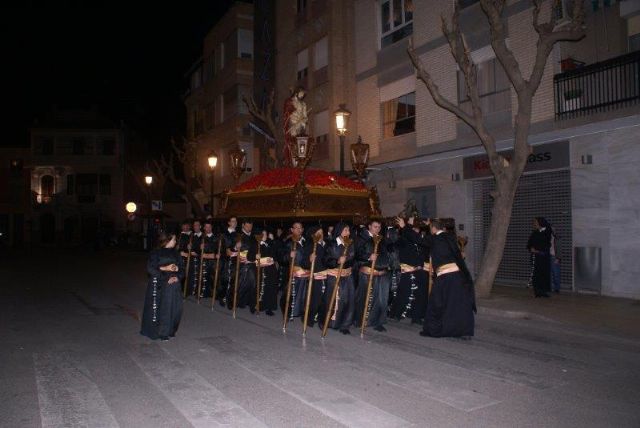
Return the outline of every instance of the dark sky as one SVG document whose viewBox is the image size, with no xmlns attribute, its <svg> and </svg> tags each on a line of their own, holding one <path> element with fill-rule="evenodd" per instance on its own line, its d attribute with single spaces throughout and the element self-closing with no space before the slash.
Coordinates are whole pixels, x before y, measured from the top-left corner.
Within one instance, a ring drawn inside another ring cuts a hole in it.
<svg viewBox="0 0 640 428">
<path fill-rule="evenodd" d="M 116 119 L 124 117 L 154 141 L 164 140 L 183 129 L 185 118 L 181 95 L 186 88 L 184 74 L 201 54 L 203 37 L 234 1 L 228 0 L 169 2 L 173 7 L 165 6 L 162 2 L 130 1 L 52 1 L 46 2 L 47 7 L 26 6 L 16 7 L 3 6 L 0 10 L 3 85 L 5 90 L 2 96 L 6 114 L 2 114 L 5 132 L 0 146 L 27 145 L 27 129 L 35 118 L 55 105 L 64 106 L 97 104 L 100 109 Z"/>
</svg>

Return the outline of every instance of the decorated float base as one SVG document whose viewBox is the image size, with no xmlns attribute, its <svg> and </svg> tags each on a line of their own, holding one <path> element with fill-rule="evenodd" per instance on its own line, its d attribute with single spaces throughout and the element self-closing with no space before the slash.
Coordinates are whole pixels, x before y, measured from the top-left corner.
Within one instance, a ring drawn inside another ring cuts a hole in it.
<svg viewBox="0 0 640 428">
<path fill-rule="evenodd" d="M 301 170 L 294 168 L 278 168 L 255 176 L 228 191 L 223 197 L 220 215 L 271 219 L 294 218 L 333 219 L 349 219 L 355 217 L 378 217 L 380 213 L 376 188 L 368 189 L 361 183 L 323 170 L 307 169 L 301 174 Z"/>
</svg>

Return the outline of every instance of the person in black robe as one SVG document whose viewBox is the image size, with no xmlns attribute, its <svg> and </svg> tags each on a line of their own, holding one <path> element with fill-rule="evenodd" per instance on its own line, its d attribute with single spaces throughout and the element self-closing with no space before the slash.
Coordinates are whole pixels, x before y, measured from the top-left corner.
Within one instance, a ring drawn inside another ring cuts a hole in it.
<svg viewBox="0 0 640 428">
<path fill-rule="evenodd" d="M 461 254 L 454 235 L 447 233 L 441 220 L 434 218 L 431 222 L 432 241 L 430 251 L 433 270 L 435 274 L 432 290 L 429 299 L 421 336 L 442 337 L 470 337 L 474 335 L 474 313 L 476 312 L 475 295 L 472 279 Z"/>
<path fill-rule="evenodd" d="M 193 237 L 191 227 L 192 221 L 187 219 L 181 223 L 181 231 L 177 239 L 177 248 L 182 258 L 182 265 L 186 267 L 188 259 L 190 264 L 189 251 L 192 244 Z M 188 287 L 188 284 L 184 284 L 184 286 Z"/>
<path fill-rule="evenodd" d="M 309 230 L 309 244 L 307 248 L 308 255 L 304 256 L 309 258 L 309 263 L 313 262 L 314 258 L 312 254 L 313 250 L 313 243 L 317 240 L 314 269 L 313 282 L 309 278 L 309 283 L 311 287 L 307 286 L 307 290 L 305 290 L 304 301 L 306 306 L 306 297 L 308 289 L 311 288 L 311 297 L 307 325 L 311 327 L 319 320 L 317 317 L 319 312 L 323 294 L 326 288 L 327 273 L 324 260 L 326 244 L 325 239 L 324 232 L 321 226 L 312 226 Z"/>
<path fill-rule="evenodd" d="M 193 231 L 191 239 L 191 244 L 189 249 L 191 256 L 187 281 L 188 291 L 188 295 L 196 296 L 200 276 L 199 276 L 201 257 L 201 247 L 204 235 L 201 229 L 201 221 L 197 219 L 192 222 Z"/>
<path fill-rule="evenodd" d="M 213 272 L 215 267 L 218 242 L 219 238 L 214 235 L 212 221 L 206 220 L 204 226 L 204 234 L 201 241 L 201 253 L 202 269 L 200 298 L 206 298 L 211 296 L 213 284 Z"/>
<path fill-rule="evenodd" d="M 358 287 L 356 291 L 355 318 L 355 324 L 361 327 L 364 311 L 369 308 L 367 326 L 371 326 L 378 332 L 386 331 L 384 324 L 386 323 L 390 288 L 390 277 L 389 272 L 390 260 L 384 236 L 379 245 L 377 254 L 373 253 L 374 247 L 373 236 L 380 235 L 382 225 L 379 220 L 371 220 L 367 227 L 355 241 L 355 255 L 360 267 L 359 272 Z M 370 300 L 366 301 L 367 290 L 370 274 L 373 278 Z"/>
<path fill-rule="evenodd" d="M 428 244 L 426 239 L 421 235 L 418 223 L 414 217 L 410 217 L 406 223 L 403 218 L 397 217 L 396 221 L 399 227 L 399 236 L 396 244 L 398 251 L 400 267 L 400 278 L 390 310 L 390 316 L 398 320 L 409 317 L 413 324 L 422 324 L 426 311 L 428 288 L 428 275 L 424 268 L 425 263 L 428 259 Z"/>
<path fill-rule="evenodd" d="M 237 253 L 234 249 L 236 241 L 237 231 L 237 217 L 230 217 L 227 223 L 227 228 L 222 235 L 223 243 L 222 247 L 224 256 L 222 265 L 221 266 L 221 285 L 218 290 L 218 295 L 217 297 L 221 306 L 227 306 L 230 310 L 232 307 L 232 297 L 234 281 L 235 266 L 237 258 Z"/>
<path fill-rule="evenodd" d="M 273 311 L 277 309 L 277 298 L 279 286 L 278 279 L 278 272 L 276 264 L 277 247 L 274 242 L 274 240 L 269 238 L 269 234 L 266 229 L 261 231 L 260 252 L 260 274 L 256 286 L 260 287 L 260 310 L 264 311 L 266 315 L 271 316 L 275 315 Z"/>
<path fill-rule="evenodd" d="M 238 253 L 240 265 L 238 284 L 238 289 L 237 304 L 239 308 L 249 307 L 251 313 L 255 313 L 256 289 L 256 260 L 257 248 L 259 243 L 253 235 L 253 221 L 249 219 L 243 219 L 241 226 L 241 241 L 234 247 Z"/>
<path fill-rule="evenodd" d="M 339 276 L 340 282 L 331 316 L 329 320 L 329 327 L 338 330 L 343 334 L 350 334 L 350 327 L 354 323 L 355 295 L 352 273 L 353 266 L 355 259 L 355 247 L 352 242 L 345 251 L 345 240 L 350 238 L 350 228 L 348 224 L 340 222 L 333 228 L 336 236 L 327 246 L 324 263 L 328 270 L 325 291 L 322 298 L 322 305 L 319 313 L 320 327 L 324 327 L 326 312 L 329 308 L 330 300 Z M 343 271 L 339 272 L 339 266 L 343 262 Z"/>
<path fill-rule="evenodd" d="M 307 248 L 309 241 L 304 238 L 303 233 L 304 229 L 302 223 L 295 221 L 290 230 L 291 234 L 290 238 L 285 241 L 280 252 L 279 261 L 284 268 L 284 277 L 283 292 L 281 298 L 281 309 L 284 314 L 286 304 L 290 265 L 293 258 L 293 275 L 289 303 L 289 321 L 302 315 L 304 311 L 304 297 L 309 278 L 310 261 L 308 255 L 310 254 Z M 297 248 L 293 249 L 295 242 Z"/>
<path fill-rule="evenodd" d="M 531 254 L 533 259 L 532 274 L 532 284 L 535 297 L 549 297 L 551 276 L 551 262 L 550 251 L 552 239 L 552 232 L 551 228 L 544 217 L 536 217 L 533 221 L 533 225 L 534 229 L 528 240 L 527 247 Z"/>
<path fill-rule="evenodd" d="M 166 340 L 176 334 L 181 319 L 183 302 L 180 285 L 184 275 L 184 269 L 180 254 L 176 248 L 176 237 L 172 234 L 165 234 L 164 232 L 160 234 L 158 242 L 159 248 L 151 251 L 147 264 L 147 270 L 149 278 L 143 310 L 140 333 L 154 340 L 157 339 Z"/>
</svg>

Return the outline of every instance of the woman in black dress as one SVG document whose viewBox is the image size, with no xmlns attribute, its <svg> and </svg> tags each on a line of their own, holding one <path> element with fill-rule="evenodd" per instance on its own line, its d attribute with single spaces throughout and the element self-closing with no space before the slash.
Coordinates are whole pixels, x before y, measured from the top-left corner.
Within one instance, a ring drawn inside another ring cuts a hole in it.
<svg viewBox="0 0 640 428">
<path fill-rule="evenodd" d="M 550 226 L 544 217 L 536 217 L 533 221 L 533 231 L 530 236 L 527 245 L 527 249 L 531 252 L 533 259 L 532 275 L 531 279 L 535 297 L 549 297 L 551 276 L 551 265 L 550 252 L 552 236 L 552 231 Z"/>
<path fill-rule="evenodd" d="M 142 317 L 141 334 L 153 339 L 167 340 L 175 335 L 181 319 L 183 302 L 181 292 L 181 284 L 184 278 L 184 272 L 180 255 L 176 248 L 176 236 L 162 232 L 159 237 L 157 249 L 151 251 L 147 265 L 147 270 L 149 277 Z"/>
</svg>

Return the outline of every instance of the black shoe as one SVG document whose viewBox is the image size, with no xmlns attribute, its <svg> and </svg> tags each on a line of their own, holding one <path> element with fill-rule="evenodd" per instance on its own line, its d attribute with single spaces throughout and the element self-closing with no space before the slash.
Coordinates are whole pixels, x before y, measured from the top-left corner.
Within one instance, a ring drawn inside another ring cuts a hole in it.
<svg viewBox="0 0 640 428">
<path fill-rule="evenodd" d="M 558 294 L 561 292 L 559 291 L 561 290 L 557 289 L 553 291 Z"/>
<path fill-rule="evenodd" d="M 547 293 L 545 293 L 541 295 L 541 297 L 548 298 L 551 296 Z"/>
<path fill-rule="evenodd" d="M 419 332 L 419 335 L 425 337 L 430 337 L 430 335 L 427 330 L 426 332 L 425 330 L 424 332 L 424 330 Z"/>
<path fill-rule="evenodd" d="M 219 305 L 223 307 L 225 306 L 224 299 L 219 299 L 218 301 Z"/>
<path fill-rule="evenodd" d="M 255 307 L 250 307 L 250 313 L 253 314 L 257 311 L 256 310 Z"/>
<path fill-rule="evenodd" d="M 411 323 L 412 325 L 415 324 L 422 324 L 423 322 L 422 320 L 418 320 L 412 319 Z"/>
<path fill-rule="evenodd" d="M 384 326 L 380 325 L 374 328 L 375 331 L 382 332 L 386 332 L 387 330 Z"/>
<path fill-rule="evenodd" d="M 350 330 L 346 329 L 341 329 L 338 331 L 344 335 L 351 335 Z"/>
<path fill-rule="evenodd" d="M 162 341 L 168 341 L 169 339 L 169 337 L 167 336 L 161 336 L 159 339 Z"/>
<path fill-rule="evenodd" d="M 274 314 L 275 313 L 271 310 L 268 310 L 264 313 L 268 316 L 273 316 Z"/>
</svg>

